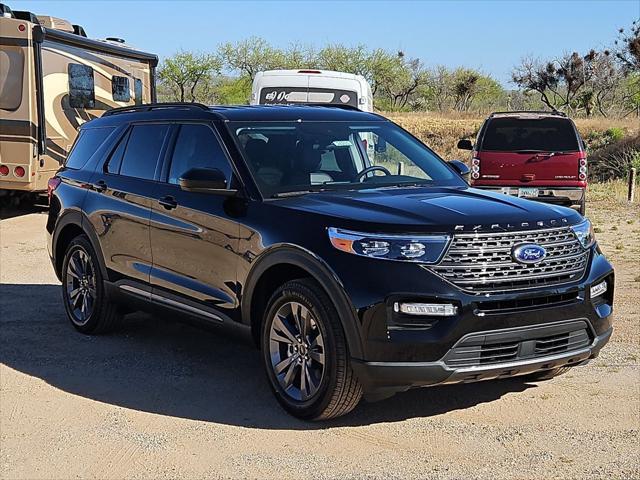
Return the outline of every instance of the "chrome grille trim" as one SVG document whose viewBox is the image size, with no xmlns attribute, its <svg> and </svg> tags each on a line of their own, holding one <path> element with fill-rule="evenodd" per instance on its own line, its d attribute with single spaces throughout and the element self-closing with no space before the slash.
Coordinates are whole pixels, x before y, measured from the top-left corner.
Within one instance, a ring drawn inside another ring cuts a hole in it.
<svg viewBox="0 0 640 480">
<path fill-rule="evenodd" d="M 494 293 L 570 283 L 577 280 L 583 276 L 588 265 L 589 251 L 584 249 L 569 226 L 529 231 L 455 234 L 446 253 L 439 264 L 426 267 L 444 279 L 464 290 L 475 293 Z M 543 246 L 547 251 L 547 255 L 541 262 L 531 265 L 522 264 L 514 261 L 511 255 L 512 248 L 520 243 L 533 243 Z"/>
</svg>

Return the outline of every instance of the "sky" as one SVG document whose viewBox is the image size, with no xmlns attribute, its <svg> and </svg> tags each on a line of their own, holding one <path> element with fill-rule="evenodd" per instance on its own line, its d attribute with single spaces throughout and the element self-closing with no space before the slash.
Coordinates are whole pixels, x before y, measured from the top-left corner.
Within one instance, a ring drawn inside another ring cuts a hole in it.
<svg viewBox="0 0 640 480">
<path fill-rule="evenodd" d="M 13 9 L 60 17 L 83 26 L 90 38 L 120 37 L 137 48 L 157 54 L 161 59 L 181 49 L 202 52 L 213 51 L 221 43 L 240 40 L 252 36 L 260 36 L 275 46 L 284 47 L 293 42 L 320 47 L 329 43 L 341 43 L 352 46 L 363 44 L 370 48 L 383 48 L 391 51 L 402 50 L 410 57 L 418 57 L 428 66 L 441 65 L 477 68 L 509 87 L 510 71 L 526 54 L 545 59 L 574 51 L 585 53 L 592 48 L 602 48 L 612 45 L 620 27 L 629 27 L 634 19 L 640 18 L 640 0 L 541 0 L 391 1 L 376 0 L 360 1 L 142 1 L 29 1 L 1 0 Z"/>
</svg>

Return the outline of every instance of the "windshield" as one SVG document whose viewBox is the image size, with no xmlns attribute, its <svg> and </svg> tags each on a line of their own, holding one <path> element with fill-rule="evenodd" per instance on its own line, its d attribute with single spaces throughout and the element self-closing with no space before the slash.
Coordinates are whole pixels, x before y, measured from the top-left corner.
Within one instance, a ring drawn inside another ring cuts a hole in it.
<svg viewBox="0 0 640 480">
<path fill-rule="evenodd" d="M 445 164 L 435 153 L 391 122 L 229 122 L 230 129 L 235 136 L 251 171 L 264 197 L 272 197 L 285 192 L 292 192 L 416 185 L 435 186 L 465 186 L 464 181 Z"/>
<path fill-rule="evenodd" d="M 562 118 L 552 118 L 545 117 L 532 119 L 514 118 L 495 118 L 490 120 L 482 140 L 481 151 L 503 151 L 508 152 L 521 151 L 565 152 L 569 151 L 574 152 L 579 150 L 577 134 L 570 120 Z"/>
</svg>

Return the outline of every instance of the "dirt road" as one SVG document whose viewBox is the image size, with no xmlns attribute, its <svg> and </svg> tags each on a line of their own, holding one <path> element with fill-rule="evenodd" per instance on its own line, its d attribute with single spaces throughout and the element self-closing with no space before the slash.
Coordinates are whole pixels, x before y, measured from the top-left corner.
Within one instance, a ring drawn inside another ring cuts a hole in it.
<svg viewBox="0 0 640 480">
<path fill-rule="evenodd" d="M 247 345 L 162 318 L 138 314 L 130 318 L 127 328 L 113 336 L 87 337 L 74 332 L 64 315 L 58 284 L 46 254 L 44 231 L 46 214 L 32 211 L 1 220 L 0 230 L 0 479 L 66 478 L 330 478 L 640 478 L 640 211 L 610 208 L 605 200 L 591 206 L 601 245 L 617 267 L 616 332 L 598 360 L 551 381 L 535 383 L 513 380 L 415 390 L 372 405 L 364 403 L 348 417 L 324 424 L 301 423 L 284 413 L 273 399 L 261 369 L 258 353 Z"/>
</svg>

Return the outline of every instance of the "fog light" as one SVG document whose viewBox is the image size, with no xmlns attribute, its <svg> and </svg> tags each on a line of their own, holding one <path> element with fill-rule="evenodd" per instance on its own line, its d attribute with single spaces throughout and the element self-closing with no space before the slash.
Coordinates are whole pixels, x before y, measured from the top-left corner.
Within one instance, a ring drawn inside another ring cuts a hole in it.
<svg viewBox="0 0 640 480">
<path fill-rule="evenodd" d="M 591 286 L 590 291 L 590 296 L 592 299 L 600 295 L 604 294 L 607 290 L 607 284 L 606 280 L 605 280 L 596 285 Z"/>
<path fill-rule="evenodd" d="M 394 305 L 394 311 L 409 315 L 445 316 L 452 316 L 457 314 L 457 307 L 451 304 L 412 303 L 400 303 L 396 302 Z"/>
</svg>

